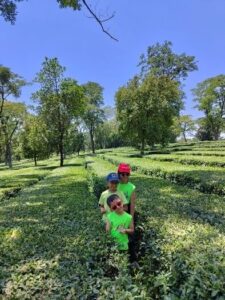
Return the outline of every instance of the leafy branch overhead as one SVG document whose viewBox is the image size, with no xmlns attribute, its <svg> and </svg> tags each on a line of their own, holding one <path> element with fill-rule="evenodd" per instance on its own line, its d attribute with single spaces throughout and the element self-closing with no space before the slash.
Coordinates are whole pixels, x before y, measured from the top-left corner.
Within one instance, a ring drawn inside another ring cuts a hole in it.
<svg viewBox="0 0 225 300">
<path fill-rule="evenodd" d="M 104 33 L 108 35 L 112 40 L 118 41 L 118 39 L 113 36 L 105 27 L 105 23 L 112 19 L 115 15 L 114 11 L 111 15 L 103 16 L 95 10 L 91 4 L 90 4 L 85 0 L 56 0 L 59 4 L 60 8 L 66 8 L 68 7 L 74 10 L 81 10 L 84 8 L 83 7 L 89 12 L 91 16 L 99 25 Z M 15 24 L 17 13 L 17 2 L 21 2 L 25 0 L 0 0 L 0 16 L 2 16 L 5 20 L 6 21 L 12 23 L 10 24 Z"/>
</svg>

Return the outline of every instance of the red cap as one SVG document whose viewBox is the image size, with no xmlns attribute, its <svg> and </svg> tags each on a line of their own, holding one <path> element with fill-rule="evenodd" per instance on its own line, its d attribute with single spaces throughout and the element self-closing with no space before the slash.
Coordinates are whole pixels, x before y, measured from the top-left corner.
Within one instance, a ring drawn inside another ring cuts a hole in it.
<svg viewBox="0 0 225 300">
<path fill-rule="evenodd" d="M 124 163 L 120 163 L 118 167 L 118 173 L 129 173 L 130 175 L 131 170 L 130 166 L 128 164 Z"/>
</svg>

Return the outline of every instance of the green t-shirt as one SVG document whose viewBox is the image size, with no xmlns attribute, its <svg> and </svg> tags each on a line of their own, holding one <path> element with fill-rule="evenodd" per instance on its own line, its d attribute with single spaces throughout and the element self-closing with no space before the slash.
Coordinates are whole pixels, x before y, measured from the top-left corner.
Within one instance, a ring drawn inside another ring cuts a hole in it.
<svg viewBox="0 0 225 300">
<path fill-rule="evenodd" d="M 123 214 L 118 214 L 115 212 L 110 212 L 107 216 L 107 218 L 110 224 L 110 233 L 112 237 L 118 246 L 118 249 L 121 250 L 128 250 L 128 234 L 124 234 L 119 232 L 119 229 L 128 229 L 130 226 L 132 220 L 132 216 L 126 212 L 123 212 Z"/>
<path fill-rule="evenodd" d="M 124 206 L 124 204 L 128 204 L 128 202 L 126 198 L 123 193 L 119 191 L 113 192 L 112 192 L 108 190 L 107 190 L 103 192 L 102 193 L 99 200 L 99 205 L 104 206 L 104 207 L 106 211 L 105 215 L 104 213 L 103 216 L 103 220 L 106 221 L 107 215 L 107 214 L 111 212 L 110 208 L 107 203 L 107 200 L 110 195 L 114 194 L 118 195 L 121 200 L 122 200 L 123 204 Z"/>
<path fill-rule="evenodd" d="M 123 193 L 125 196 L 129 205 L 130 201 L 131 203 L 131 196 L 135 189 L 136 188 L 135 185 L 130 182 L 126 183 L 119 183 L 117 187 L 118 191 L 123 192 Z"/>
</svg>

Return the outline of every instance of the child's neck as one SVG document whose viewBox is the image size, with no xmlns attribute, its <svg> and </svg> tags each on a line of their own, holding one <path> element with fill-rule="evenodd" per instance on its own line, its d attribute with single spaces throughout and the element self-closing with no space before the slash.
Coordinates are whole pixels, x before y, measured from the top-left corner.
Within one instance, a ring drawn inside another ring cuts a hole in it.
<svg viewBox="0 0 225 300">
<path fill-rule="evenodd" d="M 125 214 L 124 213 L 124 211 L 118 212 L 119 211 L 114 212 L 119 215 Z"/>
</svg>

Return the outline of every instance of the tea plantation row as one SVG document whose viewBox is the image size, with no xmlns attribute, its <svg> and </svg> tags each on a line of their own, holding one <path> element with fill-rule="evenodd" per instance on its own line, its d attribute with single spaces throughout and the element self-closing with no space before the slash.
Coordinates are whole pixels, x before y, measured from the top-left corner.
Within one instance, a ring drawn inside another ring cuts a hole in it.
<svg viewBox="0 0 225 300">
<path fill-rule="evenodd" d="M 143 174 L 150 175 L 158 177 L 169 180 L 175 183 L 188 186 L 199 190 L 205 193 L 214 193 L 220 195 L 225 195 L 225 173 L 223 169 L 219 167 L 210 167 L 204 166 L 204 170 L 202 166 L 186 165 L 185 166 L 181 164 L 173 162 L 165 162 L 155 161 L 145 157 L 141 158 L 129 157 L 129 155 L 121 154 L 117 153 L 113 154 L 108 153 L 101 156 L 105 159 L 115 164 L 117 164 L 122 161 L 125 161 L 131 165 L 133 170 L 137 170 Z"/>
<path fill-rule="evenodd" d="M 141 283 L 135 286 L 127 268 L 126 257 L 120 255 L 113 247 L 110 240 L 106 235 L 102 226 L 96 198 L 90 193 L 87 183 L 92 183 L 87 178 L 88 174 L 84 168 L 83 159 L 73 159 L 66 162 L 65 167 L 55 169 L 43 180 L 31 187 L 26 188 L 16 197 L 2 202 L 0 208 L 0 251 L 1 255 L 0 266 L 0 299 L 97 299 L 101 300 L 106 299 L 131 299 L 149 299 Z"/>
<path fill-rule="evenodd" d="M 141 268 L 133 275 L 133 283 L 137 286 L 142 285 L 152 299 L 219 299 L 221 300 L 225 298 L 225 284 L 224 280 L 225 276 L 225 202 L 222 197 L 214 195 L 205 195 L 197 191 L 175 185 L 158 178 L 155 178 L 138 173 L 132 173 L 131 181 L 137 186 L 137 199 L 138 221 L 135 229 L 141 233 L 141 239 L 139 243 L 138 261 Z M 97 157 L 91 157 L 89 165 L 92 171 L 97 193 L 102 185 L 104 185 L 104 175 L 111 171 L 116 171 L 116 165 Z"/>
</svg>

